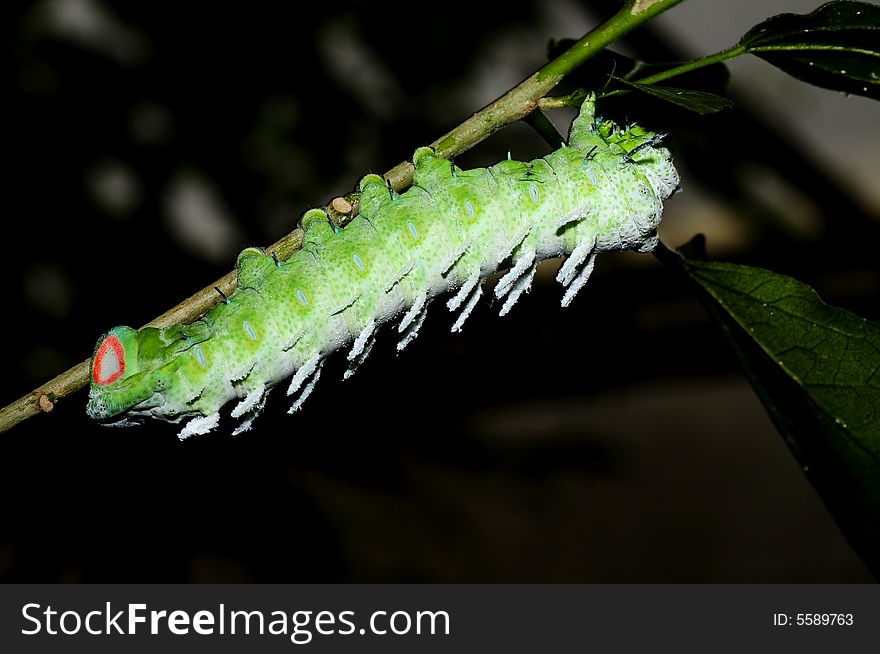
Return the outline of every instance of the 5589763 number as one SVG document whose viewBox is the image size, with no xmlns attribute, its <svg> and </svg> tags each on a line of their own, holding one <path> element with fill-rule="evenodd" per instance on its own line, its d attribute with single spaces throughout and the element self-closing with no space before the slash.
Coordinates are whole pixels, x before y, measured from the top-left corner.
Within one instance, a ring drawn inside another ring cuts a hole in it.
<svg viewBox="0 0 880 654">
<path fill-rule="evenodd" d="M 799 626 L 828 626 L 832 625 L 849 626 L 853 624 L 853 614 L 815 613 L 798 613 L 795 617 L 795 623 Z"/>
<path fill-rule="evenodd" d="M 851 626 L 855 623 L 853 613 L 798 613 L 794 615 L 783 613 L 776 613 L 772 616 L 774 626 Z"/>
</svg>

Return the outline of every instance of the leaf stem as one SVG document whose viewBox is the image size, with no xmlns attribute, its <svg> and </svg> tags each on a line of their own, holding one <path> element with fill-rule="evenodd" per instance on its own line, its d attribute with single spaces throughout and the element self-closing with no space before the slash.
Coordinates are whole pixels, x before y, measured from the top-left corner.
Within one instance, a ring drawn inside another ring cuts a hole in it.
<svg viewBox="0 0 880 654">
<path fill-rule="evenodd" d="M 524 119 L 526 123 L 536 131 L 552 148 L 556 149 L 565 144 L 565 139 L 560 133 L 552 122 L 541 109 L 537 109 Z"/>
<path fill-rule="evenodd" d="M 745 46 L 738 44 L 732 47 L 714 54 L 702 57 L 640 79 L 628 80 L 634 83 L 648 85 L 654 84 L 695 70 L 731 59 L 750 52 Z M 599 98 L 605 98 L 632 93 L 634 89 L 617 89 L 600 95 Z M 542 109 L 550 106 L 542 104 Z"/>
<path fill-rule="evenodd" d="M 747 53 L 746 47 L 738 43 L 737 45 L 717 53 L 699 58 L 685 63 L 676 67 L 639 79 L 632 81 L 642 84 L 652 84 L 699 69 L 700 68 L 725 61 Z"/>
</svg>

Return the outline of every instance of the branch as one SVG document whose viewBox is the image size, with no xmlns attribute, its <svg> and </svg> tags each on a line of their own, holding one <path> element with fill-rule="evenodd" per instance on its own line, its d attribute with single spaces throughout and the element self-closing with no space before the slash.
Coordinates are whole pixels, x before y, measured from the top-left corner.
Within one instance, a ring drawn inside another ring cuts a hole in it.
<svg viewBox="0 0 880 654">
<path fill-rule="evenodd" d="M 464 152 L 512 122 L 525 118 L 537 108 L 537 102 L 576 68 L 615 41 L 651 18 L 677 4 L 683 0 L 627 0 L 619 12 L 587 34 L 570 48 L 501 97 L 431 144 L 439 156 L 448 158 Z M 86 360 L 0 410 L 0 433 L 29 418 L 50 411 L 59 400 L 88 385 L 89 360 Z M 236 275 L 234 271 L 196 293 L 145 326 L 163 327 L 193 321 L 205 313 L 219 301 L 215 286 L 228 295 L 232 294 L 237 286 Z M 357 193 L 343 198 L 335 198 L 326 208 L 335 222 L 342 226 L 357 214 Z M 302 230 L 297 228 L 269 247 L 268 251 L 285 260 L 301 247 Z M 414 169 L 412 163 L 405 160 L 383 175 L 395 190 L 399 191 L 411 185 Z"/>
</svg>

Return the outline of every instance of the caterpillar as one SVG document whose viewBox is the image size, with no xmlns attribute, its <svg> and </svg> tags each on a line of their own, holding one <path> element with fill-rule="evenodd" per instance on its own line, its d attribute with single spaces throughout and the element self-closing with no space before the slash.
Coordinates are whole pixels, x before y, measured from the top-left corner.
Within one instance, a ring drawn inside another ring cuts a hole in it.
<svg viewBox="0 0 880 654">
<path fill-rule="evenodd" d="M 360 182 L 360 213 L 343 229 L 337 229 L 322 209 L 309 209 L 302 217 L 303 247 L 284 262 L 253 246 L 242 251 L 236 261 L 238 289 L 195 322 L 163 328 L 113 327 L 98 340 L 91 362 L 87 415 L 105 424 L 130 425 L 151 417 L 183 425 L 179 438 L 208 433 L 219 425 L 221 407 L 235 400 L 230 416 L 239 421 L 232 434 L 249 431 L 273 386 L 289 378 L 290 413 L 297 412 L 315 387 L 328 355 L 348 347 L 346 379 L 367 359 L 381 325 L 395 320 L 400 352 L 417 336 L 432 299 L 451 292 L 446 307 L 457 313 L 451 331 L 459 331 L 483 293 L 483 279 L 506 268 L 492 292 L 505 315 L 531 286 L 538 261 L 553 257 L 567 257 L 556 277 L 565 289 L 561 305 L 567 306 L 590 277 L 598 253 L 630 249 L 646 253 L 654 248 L 664 200 L 678 187 L 679 177 L 668 150 L 660 145 L 663 136 L 633 124 L 625 127 L 595 117 L 595 96 L 589 95 L 572 124 L 567 143 L 543 158 L 522 162 L 508 158 L 491 167 L 463 170 L 425 146 L 414 151 L 414 184 L 399 195 L 379 175 L 367 174 Z"/>
</svg>

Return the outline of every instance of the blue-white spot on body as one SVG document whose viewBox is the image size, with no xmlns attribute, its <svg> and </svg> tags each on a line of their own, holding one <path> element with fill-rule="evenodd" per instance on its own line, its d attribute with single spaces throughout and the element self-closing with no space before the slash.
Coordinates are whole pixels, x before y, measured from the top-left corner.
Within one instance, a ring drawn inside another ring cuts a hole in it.
<svg viewBox="0 0 880 654">
<path fill-rule="evenodd" d="M 599 182 L 596 174 L 591 165 L 587 164 L 586 169 L 586 173 L 589 180 L 591 184 L 595 185 Z"/>
<path fill-rule="evenodd" d="M 537 203 L 539 200 L 539 193 L 537 188 L 533 183 L 529 188 L 529 193 L 531 198 L 533 202 Z"/>
<path fill-rule="evenodd" d="M 198 344 L 193 347 L 193 353 L 197 361 L 202 368 L 207 368 L 207 358 L 202 348 Z"/>
<path fill-rule="evenodd" d="M 407 228 L 413 239 L 419 239 L 419 233 L 415 225 L 412 221 L 407 221 Z"/>
<path fill-rule="evenodd" d="M 300 289 L 296 289 L 295 294 L 298 301 L 304 306 L 308 306 L 309 302 L 307 297 L 305 293 Z"/>
<path fill-rule="evenodd" d="M 358 254 L 353 254 L 352 257 L 356 267 L 362 272 L 365 272 L 365 265 L 361 258 L 360 258 Z"/>
<path fill-rule="evenodd" d="M 473 218 L 475 215 L 475 209 L 473 203 L 469 200 L 468 199 L 465 203 L 465 208 L 469 217 Z"/>
<path fill-rule="evenodd" d="M 252 324 L 248 321 L 243 321 L 243 328 L 248 337 L 252 340 L 257 341 L 258 337 L 257 333 Z"/>
</svg>

